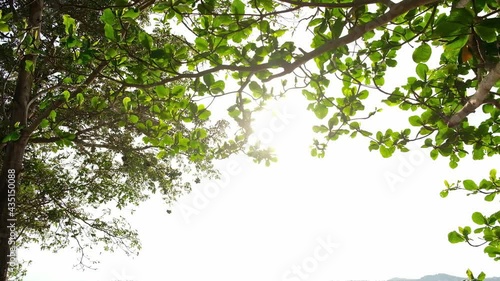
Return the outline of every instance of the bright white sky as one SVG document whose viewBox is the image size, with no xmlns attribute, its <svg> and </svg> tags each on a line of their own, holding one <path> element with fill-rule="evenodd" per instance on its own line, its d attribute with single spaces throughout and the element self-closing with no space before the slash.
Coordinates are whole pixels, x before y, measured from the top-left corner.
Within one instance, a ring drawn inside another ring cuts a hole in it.
<svg viewBox="0 0 500 281">
<path fill-rule="evenodd" d="M 445 199 L 438 197 L 445 178 L 451 180 L 486 177 L 490 168 L 498 167 L 498 158 L 479 162 L 465 161 L 455 170 L 448 169 L 448 161 L 431 161 L 426 152 L 419 149 L 384 160 L 377 152 L 368 152 L 366 139 L 345 139 L 333 144 L 324 159 L 315 159 L 308 154 L 312 137 L 310 127 L 317 121 L 310 112 L 305 112 L 303 99 L 297 93 L 275 107 L 275 111 L 289 117 L 281 119 L 269 112 L 261 121 L 257 134 L 278 150 L 279 162 L 269 167 L 254 164 L 244 157 L 235 157 L 220 163 L 221 172 L 231 174 L 216 182 L 202 182 L 198 188 L 212 197 L 204 202 L 196 191 L 180 200 L 184 207 L 196 208 L 198 214 L 185 215 L 179 207 L 173 209 L 173 214 L 167 215 L 160 199 L 150 200 L 130 220 L 140 232 L 143 248 L 141 254 L 133 259 L 125 257 L 120 253 L 102 255 L 98 271 L 85 271 L 71 270 L 78 256 L 70 251 L 54 254 L 32 250 L 23 253 L 25 258 L 33 259 L 26 281 L 127 280 L 166 280 L 187 281 L 210 280 L 228 281 L 343 280 L 347 279 L 384 280 L 395 276 L 413 278 L 441 272 L 463 276 L 467 267 L 476 272 L 484 271 L 490 276 L 500 275 L 500 267 L 478 249 L 471 248 L 464 244 L 452 245 L 447 242 L 447 233 L 460 225 L 472 225 L 470 217 L 473 211 L 495 211 L 496 203 L 486 203 L 477 196 L 466 197 L 464 192 L 455 192 Z M 311 274 L 306 278 L 284 274 L 295 266 L 304 263 Z M 319 252 L 321 261 L 311 259 L 321 244 L 318 240 L 332 243 L 331 252 Z M 392 185 L 385 177 L 389 175 L 400 175 L 403 181 Z M 406 122 L 400 113 L 383 119 Z M 212 188 L 217 185 L 221 191 Z"/>
<path fill-rule="evenodd" d="M 113 281 L 119 280 L 138 281 L 164 280 L 187 281 L 250 281 L 383 280 L 395 277 L 418 278 L 426 274 L 446 273 L 461 277 L 469 267 L 475 274 L 484 271 L 489 277 L 500 276 L 500 266 L 482 252 L 482 248 L 473 248 L 464 244 L 452 245 L 447 240 L 447 234 L 459 226 L 472 225 L 471 215 L 475 210 L 489 214 L 498 210 L 497 201 L 488 204 L 479 196 L 466 196 L 464 192 L 453 192 L 444 200 L 438 194 L 444 187 L 443 182 L 469 178 L 478 180 L 487 177 L 491 168 L 498 168 L 498 157 L 481 161 L 463 160 L 457 169 L 450 170 L 447 159 L 430 160 L 427 150 L 415 149 L 405 154 L 399 153 L 389 159 L 383 159 L 378 152 L 368 152 L 368 140 L 359 137 L 355 139 L 345 138 L 330 145 L 326 158 L 317 159 L 310 156 L 310 147 L 313 137 L 311 126 L 319 123 L 312 113 L 305 110 L 307 103 L 299 92 L 290 92 L 287 98 L 269 106 L 270 110 L 261 114 L 255 125 L 256 134 L 264 143 L 274 147 L 278 154 L 279 162 L 268 167 L 252 163 L 247 157 L 235 157 L 219 163 L 220 171 L 225 175 L 219 182 L 201 182 L 196 191 L 180 199 L 181 207 L 177 206 L 169 216 L 165 211 L 166 207 L 159 198 L 146 202 L 130 219 L 133 226 L 139 230 L 144 248 L 138 257 L 128 258 L 119 252 L 100 256 L 101 263 L 98 270 L 81 271 L 72 269 L 78 256 L 70 250 L 54 254 L 31 249 L 20 253 L 22 258 L 33 260 L 25 281 L 86 281 L 90 280 Z M 395 110 L 385 110 L 367 124 L 368 128 L 401 128 L 406 126 L 408 115 Z M 385 79 L 395 85 L 403 83 L 408 75 L 414 75 L 414 65 L 401 60 L 399 65 L 408 65 L 412 67 L 399 68 Z M 193 208 L 197 214 L 185 215 L 186 208 Z M 208 194 L 211 198 L 202 201 L 200 194 Z M 391 176 L 399 180 L 393 181 L 386 179 Z M 340 91 L 333 86 L 331 91 Z"/>
</svg>

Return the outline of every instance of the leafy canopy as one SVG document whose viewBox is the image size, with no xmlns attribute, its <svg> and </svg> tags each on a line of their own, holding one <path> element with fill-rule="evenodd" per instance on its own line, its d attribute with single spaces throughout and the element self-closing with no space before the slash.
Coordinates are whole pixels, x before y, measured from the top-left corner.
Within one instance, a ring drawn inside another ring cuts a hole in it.
<svg viewBox="0 0 500 281">
<path fill-rule="evenodd" d="M 497 155 L 500 151 L 499 96 L 499 3 L 495 0 L 402 0 L 306 1 L 284 0 L 212 0 L 138 1 L 116 0 L 101 3 L 76 1 L 67 3 L 46 3 L 43 24 L 38 39 L 27 33 L 22 18 L 23 8 L 3 9 L 0 24 L 3 39 L 1 67 L 7 94 L 14 89 L 15 75 L 9 71 L 19 64 L 19 53 L 35 53 L 39 56 L 36 65 L 27 61 L 24 65 L 35 77 L 27 128 L 12 128 L 3 137 L 4 142 L 16 141 L 21 130 L 29 130 L 32 153 L 26 159 L 34 169 L 27 174 L 22 196 L 45 198 L 40 194 L 55 194 L 48 187 L 63 184 L 40 180 L 39 175 L 45 173 L 67 173 L 58 175 L 72 183 L 68 192 L 49 202 L 64 201 L 77 194 L 80 204 L 101 204 L 117 199 L 118 206 L 143 199 L 143 188 L 138 182 L 146 181 L 151 190 L 161 189 L 170 200 L 177 196 L 178 163 L 193 163 L 202 171 L 210 170 L 210 161 L 242 150 L 259 161 L 269 162 L 275 160 L 270 151 L 245 145 L 251 130 L 252 113 L 260 109 L 266 101 L 290 91 L 300 91 L 306 99 L 307 107 L 320 121 L 312 128 L 318 135 L 310 151 L 313 156 L 324 157 L 329 142 L 344 136 L 368 138 L 369 149 L 379 151 L 383 157 L 389 157 L 397 150 L 407 152 L 409 143 L 416 142 L 429 151 L 430 158 L 447 157 L 451 168 L 455 168 L 461 159 L 470 157 L 475 160 Z M 230 139 L 224 139 L 225 126 L 210 127 L 210 101 L 226 95 L 234 96 L 234 104 L 228 108 L 228 115 L 241 129 Z M 371 131 L 364 127 L 364 120 L 376 117 L 386 105 L 408 112 L 408 128 Z M 500 234 L 496 214 L 490 216 L 474 213 L 473 221 L 486 226 L 476 230 L 488 244 L 484 251 L 496 259 L 500 252 Z M 463 188 L 473 192 L 486 192 L 490 202 L 499 191 L 497 175 L 492 171 L 489 178 L 477 185 L 470 180 L 463 181 Z M 386 87 L 388 69 L 413 68 L 414 72 L 399 88 Z M 38 211 L 58 223 L 78 218 L 59 205 Z M 58 169 L 71 152 L 82 165 L 78 170 Z M 467 241 L 471 230 L 466 227 L 450 234 L 450 242 Z M 414 65 L 400 65 L 397 57 L 409 51 Z M 38 157 L 49 152 L 50 164 L 44 164 Z M 447 187 L 442 196 L 459 187 L 459 183 Z M 117 156 L 133 159 L 126 168 L 127 161 L 116 161 Z M 2 105 L 7 109 L 13 105 L 5 98 Z M 26 223 L 33 231 L 44 228 Z M 139 135 L 143 143 L 134 144 Z M 160 167 L 167 173 L 156 174 Z M 121 185 L 120 178 L 130 182 Z"/>
</svg>

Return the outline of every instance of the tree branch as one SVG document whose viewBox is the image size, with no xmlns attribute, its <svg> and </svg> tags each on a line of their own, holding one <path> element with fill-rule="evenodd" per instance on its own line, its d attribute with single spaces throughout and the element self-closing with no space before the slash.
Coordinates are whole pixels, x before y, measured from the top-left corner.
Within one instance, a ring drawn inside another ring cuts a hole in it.
<svg viewBox="0 0 500 281">
<path fill-rule="evenodd" d="M 320 3 L 306 2 L 291 0 L 280 0 L 278 1 L 302 7 L 313 7 L 336 8 L 349 8 L 356 7 L 364 5 L 372 4 L 381 3 L 390 7 L 394 5 L 395 4 L 391 1 L 387 0 L 354 0 L 353 2 L 345 3 Z"/>
<path fill-rule="evenodd" d="M 456 126 L 460 123 L 471 113 L 482 104 L 483 104 L 490 93 L 491 89 L 500 78 L 500 62 L 493 67 L 488 74 L 480 83 L 476 92 L 468 101 L 461 110 L 452 116 L 449 120 L 447 124 L 450 128 Z"/>
<path fill-rule="evenodd" d="M 285 65 L 280 65 L 284 70 L 281 72 L 271 76 L 266 80 L 268 81 L 283 76 L 292 72 L 301 65 L 314 58 L 322 54 L 333 50 L 341 46 L 346 45 L 355 41 L 361 37 L 367 32 L 375 29 L 391 21 L 395 18 L 409 11 L 422 6 L 438 2 L 441 0 L 404 0 L 392 6 L 388 12 L 373 20 L 365 24 L 357 26 L 350 30 L 348 34 L 342 37 L 331 39 L 321 46 L 299 58 L 295 62 Z"/>
<path fill-rule="evenodd" d="M 87 147 L 103 148 L 111 150 L 119 151 L 124 150 L 124 147 L 122 146 L 113 145 L 104 143 L 92 143 L 83 141 L 83 140 L 76 139 L 75 138 L 74 143 Z M 142 151 L 154 148 L 159 148 L 159 147 L 151 145 L 144 145 L 146 146 L 132 147 L 127 148 L 128 150 L 135 151 Z"/>
<path fill-rule="evenodd" d="M 86 88 L 100 75 L 102 70 L 108 65 L 109 61 L 102 61 L 89 75 L 85 81 L 72 92 L 70 98 L 74 98 L 77 94 L 82 92 Z M 60 98 L 60 100 L 55 101 L 36 117 L 26 129 L 25 132 L 30 135 L 38 126 L 43 119 L 49 116 L 50 112 L 63 104 L 64 100 Z"/>
<path fill-rule="evenodd" d="M 465 8 L 465 6 L 471 1 L 469 0 L 459 0 L 456 5 L 456 8 Z"/>
<path fill-rule="evenodd" d="M 110 80 L 119 83 L 127 87 L 144 88 L 149 88 L 175 81 L 182 79 L 190 79 L 202 77 L 207 74 L 225 70 L 244 72 L 257 72 L 273 68 L 283 68 L 283 71 L 273 75 L 262 81 L 266 82 L 293 72 L 297 68 L 312 59 L 324 53 L 353 42 L 363 36 L 366 32 L 374 29 L 388 23 L 398 16 L 418 7 L 438 2 L 441 0 L 405 0 L 393 5 L 389 11 L 376 19 L 363 25 L 356 26 L 345 36 L 338 38 L 332 39 L 316 49 L 310 52 L 305 52 L 303 56 L 296 59 L 296 61 L 289 63 L 285 61 L 273 61 L 261 64 L 248 66 L 226 65 L 220 65 L 195 73 L 185 73 L 163 79 L 157 82 L 148 84 L 130 83 L 124 82 L 109 76 L 104 77 Z"/>
</svg>

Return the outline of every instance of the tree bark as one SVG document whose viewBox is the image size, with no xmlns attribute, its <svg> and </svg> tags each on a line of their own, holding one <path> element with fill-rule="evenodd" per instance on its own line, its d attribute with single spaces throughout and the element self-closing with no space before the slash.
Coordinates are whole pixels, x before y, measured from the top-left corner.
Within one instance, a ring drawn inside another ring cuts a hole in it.
<svg viewBox="0 0 500 281">
<path fill-rule="evenodd" d="M 22 59 L 19 65 L 17 82 L 10 111 L 10 116 L 9 133 L 19 129 L 20 136 L 19 139 L 7 143 L 0 176 L 0 281 L 8 280 L 8 267 L 17 264 L 15 244 L 17 237 L 15 216 L 16 218 L 16 194 L 18 190 L 18 185 L 23 166 L 23 161 L 24 155 L 30 134 L 25 129 L 27 125 L 27 109 L 33 86 L 33 73 L 38 55 L 34 52 L 28 51 Z M 33 36 L 33 45 L 26 49 L 36 48 L 36 45 L 39 40 L 43 7 L 43 0 L 35 0 L 30 3 L 28 23 L 29 30 L 27 36 Z"/>
<path fill-rule="evenodd" d="M 447 124 L 450 127 L 454 127 L 461 123 L 469 114 L 473 112 L 481 105 L 482 105 L 490 94 L 491 89 L 500 79 L 500 61 L 490 71 L 479 84 L 475 94 L 469 98 L 469 99 L 462 109 L 452 116 L 449 120 Z"/>
</svg>

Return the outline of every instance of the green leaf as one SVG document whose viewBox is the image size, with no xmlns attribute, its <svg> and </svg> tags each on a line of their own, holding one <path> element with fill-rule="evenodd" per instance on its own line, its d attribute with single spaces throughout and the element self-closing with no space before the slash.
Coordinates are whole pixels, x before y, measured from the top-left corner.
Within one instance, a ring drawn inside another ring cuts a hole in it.
<svg viewBox="0 0 500 281">
<path fill-rule="evenodd" d="M 245 4 L 240 0 L 233 0 L 232 4 L 231 5 L 231 13 L 237 15 L 243 15 L 245 12 Z"/>
<path fill-rule="evenodd" d="M 210 111 L 206 109 L 202 109 L 198 117 L 201 120 L 208 120 L 209 116 L 210 118 L 211 113 Z"/>
<path fill-rule="evenodd" d="M 479 225 L 484 225 L 486 222 L 486 220 L 484 216 L 479 212 L 475 212 L 472 214 L 472 218 L 473 222 Z"/>
<path fill-rule="evenodd" d="M 320 23 L 324 21 L 324 18 L 315 18 L 311 20 L 308 25 L 310 27 L 316 26 L 320 24 Z"/>
<path fill-rule="evenodd" d="M 48 118 L 49 118 L 54 122 L 55 122 L 57 114 L 56 111 L 52 110 L 51 111 L 49 114 Z"/>
<path fill-rule="evenodd" d="M 329 131 L 329 129 L 325 126 L 323 125 L 319 126 L 315 125 L 314 127 L 313 125 L 313 132 L 318 133 L 325 133 Z"/>
<path fill-rule="evenodd" d="M 228 108 L 228 113 L 230 117 L 234 118 L 238 117 L 241 113 L 242 112 L 238 110 L 235 108 L 230 108 L 232 107 Z"/>
<path fill-rule="evenodd" d="M 221 80 L 215 82 L 211 85 L 210 89 L 216 92 L 223 92 L 225 88 L 225 82 Z"/>
<path fill-rule="evenodd" d="M 75 30 L 76 26 L 76 21 L 70 16 L 65 14 L 64 16 L 63 14 L 63 23 L 65 27 L 65 33 L 69 35 L 73 34 Z"/>
<path fill-rule="evenodd" d="M 124 98 L 123 98 L 122 102 L 125 108 L 128 109 L 128 104 L 129 104 L 131 100 L 130 97 L 126 97 Z"/>
<path fill-rule="evenodd" d="M 477 190 L 478 188 L 477 184 L 473 181 L 468 179 L 463 181 L 463 185 L 466 190 L 473 191 Z"/>
<path fill-rule="evenodd" d="M 334 114 L 328 121 L 328 125 L 329 129 L 331 129 L 339 123 L 339 119 L 337 115 L 338 114 Z"/>
<path fill-rule="evenodd" d="M 314 107 L 313 111 L 316 116 L 318 119 L 322 119 L 326 117 L 328 113 L 328 109 L 325 105 L 321 104 L 316 104 Z"/>
<path fill-rule="evenodd" d="M 34 70 L 34 64 L 32 60 L 25 60 L 25 70 L 32 73 Z"/>
<path fill-rule="evenodd" d="M 10 31 L 8 30 L 10 30 L 9 25 L 8 25 L 4 23 L 0 23 L 0 32 L 6 33 Z"/>
<path fill-rule="evenodd" d="M 252 80 L 249 84 L 249 88 L 252 92 L 254 97 L 256 98 L 260 98 L 262 96 L 263 92 L 262 88 L 261 87 L 257 82 L 253 81 Z"/>
<path fill-rule="evenodd" d="M 99 103 L 99 97 L 95 96 L 93 97 L 92 97 L 91 101 L 91 105 L 93 108 L 97 108 L 97 107 Z"/>
<path fill-rule="evenodd" d="M 493 201 L 496 196 L 496 193 L 493 193 L 486 195 L 484 199 L 485 201 L 489 202 Z"/>
<path fill-rule="evenodd" d="M 263 7 L 265 11 L 270 12 L 274 10 L 275 6 L 272 0 L 258 0 L 259 4 Z"/>
<path fill-rule="evenodd" d="M 197 37 L 195 40 L 195 44 L 198 50 L 203 51 L 208 51 L 209 49 L 209 45 L 206 39 L 202 37 Z"/>
<path fill-rule="evenodd" d="M 469 36 L 467 35 L 463 35 L 465 36 L 459 36 L 455 39 L 448 43 L 444 46 L 446 51 L 449 52 L 449 51 L 458 50 L 462 49 L 466 44 L 468 42 Z"/>
<path fill-rule="evenodd" d="M 490 170 L 490 174 L 489 172 L 490 178 L 491 180 L 495 180 L 497 176 L 497 170 L 495 169 Z"/>
<path fill-rule="evenodd" d="M 440 192 L 440 196 L 443 198 L 447 197 L 449 192 L 448 190 L 444 190 Z"/>
<path fill-rule="evenodd" d="M 381 53 L 377 52 L 373 52 L 369 57 L 374 63 L 379 62 L 383 58 Z"/>
<path fill-rule="evenodd" d="M 171 91 L 172 95 L 176 97 L 180 98 L 184 95 L 185 89 L 185 87 L 180 85 L 176 85 Z"/>
<path fill-rule="evenodd" d="M 168 96 L 169 95 L 169 91 L 165 86 L 161 85 L 157 86 L 156 86 L 154 91 L 157 93 L 158 97 L 163 98 Z"/>
<path fill-rule="evenodd" d="M 159 106 L 155 104 L 155 106 L 154 104 L 151 108 L 151 111 L 155 113 L 160 113 L 161 111 L 160 107 Z"/>
<path fill-rule="evenodd" d="M 470 27 L 466 25 L 459 23 L 450 22 L 445 20 L 441 20 L 438 24 L 435 29 L 433 34 L 435 38 L 445 37 L 456 36 L 466 34 L 470 32 Z"/>
<path fill-rule="evenodd" d="M 82 105 L 84 101 L 84 95 L 82 93 L 78 93 L 76 96 L 76 98 L 78 105 Z"/>
<path fill-rule="evenodd" d="M 474 14 L 467 8 L 456 8 L 451 10 L 450 14 L 447 19 L 448 22 L 452 22 L 461 24 L 467 26 L 468 26 L 472 23 L 474 18 Z"/>
<path fill-rule="evenodd" d="M 45 119 L 43 119 L 40 123 L 39 127 L 42 129 L 48 127 L 50 123 L 49 120 Z"/>
<path fill-rule="evenodd" d="M 351 122 L 349 125 L 350 129 L 352 129 L 357 130 L 355 129 L 360 129 L 360 125 L 359 122 Z"/>
<path fill-rule="evenodd" d="M 375 76 L 373 80 L 376 85 L 379 86 L 383 86 L 385 84 L 385 80 L 384 76 L 380 75 L 379 76 Z"/>
<path fill-rule="evenodd" d="M 163 12 L 168 9 L 171 8 L 172 4 L 172 2 L 170 1 L 163 1 L 158 3 L 152 8 L 153 12 L 159 12 L 157 13 Z"/>
<path fill-rule="evenodd" d="M 473 155 L 472 155 L 474 160 L 479 160 L 483 159 L 485 154 L 483 149 L 481 148 L 477 149 L 474 149 L 473 151 Z"/>
<path fill-rule="evenodd" d="M 129 18 L 133 19 L 137 18 L 140 14 L 139 9 L 135 8 L 136 9 L 128 9 L 122 16 L 122 18 Z"/>
<path fill-rule="evenodd" d="M 140 32 L 138 36 L 140 42 L 142 46 L 148 50 L 152 50 L 151 49 L 153 45 L 153 39 L 150 35 L 145 32 Z"/>
<path fill-rule="evenodd" d="M 112 41 L 115 41 L 115 33 L 114 29 L 112 25 L 106 23 L 104 27 L 105 33 L 105 37 Z"/>
<path fill-rule="evenodd" d="M 303 91 L 302 89 L 302 93 L 306 98 L 308 100 L 316 100 L 317 98 L 316 94 L 308 90 L 304 89 Z"/>
<path fill-rule="evenodd" d="M 198 139 L 203 139 L 207 137 L 208 135 L 208 133 L 206 129 L 200 128 L 196 130 L 196 134 Z"/>
<path fill-rule="evenodd" d="M 379 148 L 379 144 L 376 144 L 378 143 L 372 141 L 369 146 L 369 151 L 376 150 L 380 149 Z"/>
<path fill-rule="evenodd" d="M 429 69 L 427 65 L 425 64 L 419 63 L 416 68 L 416 72 L 420 79 L 425 80 L 427 79 L 427 73 Z"/>
<path fill-rule="evenodd" d="M 358 98 L 361 100 L 368 98 L 369 94 L 369 91 L 367 90 L 363 90 L 358 94 Z"/>
<path fill-rule="evenodd" d="M 479 25 L 474 27 L 475 32 L 477 33 L 482 40 L 488 43 L 492 43 L 497 41 L 497 30 L 494 28 L 487 27 Z"/>
<path fill-rule="evenodd" d="M 387 66 L 391 67 L 395 67 L 397 64 L 397 60 L 391 59 L 386 59 L 386 62 Z"/>
<path fill-rule="evenodd" d="M 20 133 L 17 129 L 16 131 L 14 131 L 9 134 L 2 139 L 2 143 L 5 143 L 13 141 L 17 141 L 20 137 Z"/>
<path fill-rule="evenodd" d="M 166 157 L 167 156 L 167 152 L 164 150 L 162 150 L 158 152 L 156 156 L 158 159 L 162 159 Z"/>
<path fill-rule="evenodd" d="M 433 160 L 436 160 L 439 155 L 439 154 L 438 150 L 434 149 L 432 151 L 431 149 L 430 156 Z"/>
<path fill-rule="evenodd" d="M 68 90 L 64 90 L 66 91 L 62 91 L 64 92 L 62 93 L 65 100 L 68 101 L 69 101 L 69 99 L 71 95 L 69 91 Z"/>
<path fill-rule="evenodd" d="M 109 25 L 113 25 L 115 22 L 115 15 L 111 9 L 108 8 L 104 10 L 102 15 L 100 19 L 101 19 L 102 22 Z"/>
<path fill-rule="evenodd" d="M 420 117 L 415 115 L 416 116 L 413 116 L 409 117 L 409 123 L 413 126 L 420 126 L 422 125 L 422 121 Z"/>
<path fill-rule="evenodd" d="M 455 231 L 448 233 L 448 241 L 453 244 L 458 243 L 465 241 L 465 240 L 462 235 Z"/>
<path fill-rule="evenodd" d="M 213 74 L 211 73 L 209 73 L 203 76 L 203 81 L 204 81 L 206 86 L 210 88 L 213 83 L 215 83 L 215 79 Z"/>
<path fill-rule="evenodd" d="M 116 57 L 118 53 L 117 49 L 114 48 L 110 48 L 106 51 L 105 55 L 106 59 L 110 59 Z"/>
<path fill-rule="evenodd" d="M 342 33 L 347 22 L 344 19 L 340 18 L 338 19 L 337 19 L 331 29 L 333 39 L 334 38 L 339 38 Z M 364 36 L 365 40 L 369 39 L 371 34 L 371 32 L 367 32 Z"/>
<path fill-rule="evenodd" d="M 467 269 L 466 273 L 468 280 L 475 280 L 474 276 L 471 270 L 469 269 Z"/>
<path fill-rule="evenodd" d="M 161 141 L 163 145 L 171 145 L 175 143 L 175 142 L 172 136 L 168 135 L 165 135 L 162 139 L 162 141 Z"/>
<path fill-rule="evenodd" d="M 432 52 L 432 50 L 430 46 L 426 43 L 422 43 L 420 46 L 415 49 L 412 55 L 412 58 L 414 62 L 419 63 L 423 63 L 428 61 L 431 56 Z"/>
<path fill-rule="evenodd" d="M 156 49 L 151 51 L 150 56 L 153 59 L 166 59 L 168 55 L 166 51 L 163 49 Z M 145 42 L 147 43 L 146 40 Z"/>
<path fill-rule="evenodd" d="M 395 150 L 395 147 L 386 147 L 385 145 L 381 145 L 379 149 L 380 153 L 381 154 L 383 158 L 387 158 L 391 157 Z"/>
<path fill-rule="evenodd" d="M 135 115 L 129 115 L 128 120 L 132 123 L 134 124 L 138 122 L 139 121 L 139 117 Z"/>
</svg>

